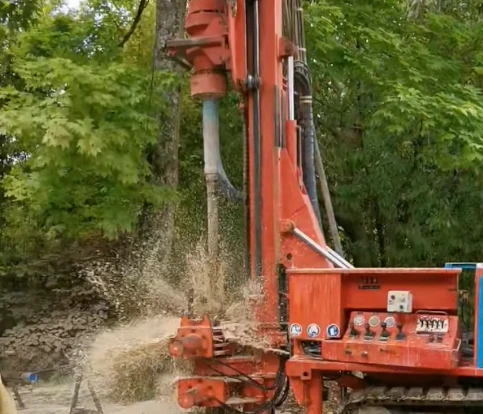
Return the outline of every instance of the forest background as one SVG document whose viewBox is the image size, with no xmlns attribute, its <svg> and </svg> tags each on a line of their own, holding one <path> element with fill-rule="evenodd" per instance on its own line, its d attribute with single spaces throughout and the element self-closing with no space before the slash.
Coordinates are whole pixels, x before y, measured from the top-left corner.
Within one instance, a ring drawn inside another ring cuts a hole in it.
<svg viewBox="0 0 483 414">
<path fill-rule="evenodd" d="M 171 289 L 183 288 L 186 274 L 193 272 L 193 257 L 200 257 L 206 228 L 206 212 L 200 105 L 189 96 L 188 75 L 165 56 L 166 41 L 181 34 L 185 3 L 180 0 L 84 0 L 73 10 L 59 0 L 0 1 L 0 278 L 0 345 L 3 351 L 14 350 L 17 369 L 47 369 L 73 349 L 80 338 L 114 320 L 158 312 L 159 294 L 166 301 Z M 305 2 L 307 47 L 313 79 L 317 137 L 322 152 L 345 254 L 357 266 L 440 266 L 449 261 L 481 261 L 480 238 L 483 234 L 483 222 L 479 220 L 483 197 L 483 47 L 482 0 L 314 0 Z M 221 152 L 229 178 L 239 189 L 242 184 L 242 122 L 234 93 L 221 102 Z M 225 202 L 220 214 L 228 280 L 239 280 L 245 263 L 243 207 Z M 167 281 L 163 288 L 149 289 L 154 277 Z M 148 281 L 139 289 L 139 280 Z"/>
</svg>

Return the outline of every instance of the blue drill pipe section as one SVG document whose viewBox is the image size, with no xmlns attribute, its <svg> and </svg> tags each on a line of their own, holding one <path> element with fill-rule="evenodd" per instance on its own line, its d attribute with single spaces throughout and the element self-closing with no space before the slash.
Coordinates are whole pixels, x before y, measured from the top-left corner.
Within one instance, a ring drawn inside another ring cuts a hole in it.
<svg viewBox="0 0 483 414">
<path fill-rule="evenodd" d="M 39 379 L 38 374 L 34 372 L 25 372 L 21 374 L 21 376 L 22 380 L 28 383 L 37 383 Z"/>
</svg>

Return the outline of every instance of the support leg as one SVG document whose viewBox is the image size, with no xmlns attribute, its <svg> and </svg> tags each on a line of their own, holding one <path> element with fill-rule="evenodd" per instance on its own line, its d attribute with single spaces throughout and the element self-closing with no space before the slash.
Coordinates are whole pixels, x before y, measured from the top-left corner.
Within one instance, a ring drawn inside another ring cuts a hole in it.
<svg viewBox="0 0 483 414">
<path fill-rule="evenodd" d="M 80 388 L 82 382 L 83 376 L 81 375 L 77 375 L 79 376 L 76 376 L 73 394 L 71 402 L 71 405 L 69 413 L 73 414 L 77 405 Z"/>
<path fill-rule="evenodd" d="M 88 380 L 87 383 L 88 388 L 91 396 L 95 405 L 96 409 L 99 414 L 103 414 L 103 411 L 100 400 L 97 395 L 92 385 L 91 381 Z"/>
<path fill-rule="evenodd" d="M 25 405 L 18 390 L 18 388 L 15 384 L 12 388 L 12 391 L 20 409 L 24 409 L 25 407 Z"/>
<path fill-rule="evenodd" d="M 310 380 L 304 381 L 305 407 L 305 414 L 322 414 L 322 403 L 323 379 L 321 373 L 316 371 L 312 371 L 312 376 Z"/>
<path fill-rule="evenodd" d="M 322 406 L 323 397 L 322 399 L 323 389 L 323 378 L 320 372 L 316 371 L 311 371 L 309 375 L 305 373 L 303 378 L 298 376 L 290 377 L 291 388 L 296 401 L 301 406 L 305 408 L 305 414 L 322 414 Z"/>
</svg>

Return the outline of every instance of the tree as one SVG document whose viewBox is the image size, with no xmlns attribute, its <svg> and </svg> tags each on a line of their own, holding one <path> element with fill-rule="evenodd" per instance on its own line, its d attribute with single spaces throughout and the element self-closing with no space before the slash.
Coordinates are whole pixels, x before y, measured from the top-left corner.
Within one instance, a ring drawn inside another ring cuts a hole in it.
<svg viewBox="0 0 483 414">
<path fill-rule="evenodd" d="M 159 129 L 158 138 L 149 155 L 149 159 L 153 174 L 153 182 L 157 185 L 176 190 L 178 186 L 178 151 L 180 140 L 181 92 L 180 85 L 176 89 L 172 89 L 164 96 L 169 103 L 169 111 L 158 114 Z M 174 233 L 176 205 L 167 201 L 160 209 L 154 209 L 149 204 L 145 206 L 141 226 L 140 238 L 147 248 L 143 262 L 147 272 L 152 271 L 153 266 L 158 269 L 159 274 L 165 273 L 170 256 Z M 156 5 L 156 23 L 154 57 L 154 70 L 168 72 L 182 79 L 183 75 L 180 68 L 168 57 L 167 41 L 183 35 L 184 31 L 184 13 L 186 5 L 185 0 L 157 0 Z"/>
<path fill-rule="evenodd" d="M 480 202 L 483 117 L 480 71 L 482 31 L 477 10 L 449 1 L 440 9 L 426 8 L 416 16 L 408 16 L 407 2 L 398 0 L 345 2 L 319 1 L 308 6 L 308 43 L 316 93 L 319 135 L 328 164 L 338 221 L 344 229 L 346 245 L 357 266 L 439 265 L 448 260 L 478 260 L 479 253 L 475 243 L 482 229 L 468 219 L 476 214 Z"/>
<path fill-rule="evenodd" d="M 37 11 L 45 7 L 50 11 L 31 18 L 28 30 L 17 31 L 15 25 L 9 32 L 10 40 L 4 44 L 0 55 L 6 62 L 0 93 L 0 134 L 4 136 L 7 166 L 3 176 L 3 188 L 7 197 L 4 206 L 4 247 L 20 236 L 32 241 L 24 253 L 30 255 L 40 239 L 73 241 L 91 238 L 96 235 L 113 238 L 136 229 L 141 211 L 148 205 L 158 209 L 167 200 L 173 200 L 174 187 L 162 183 L 146 155 L 157 145 L 161 121 L 171 108 L 170 91 L 177 90 L 178 80 L 167 69 L 153 74 L 152 68 L 139 65 L 129 44 L 132 34 L 133 19 L 126 19 L 126 9 L 121 2 L 117 4 L 122 10 L 106 10 L 106 3 L 94 1 L 85 3 L 80 11 L 64 14 L 50 4 L 37 3 Z M 138 19 L 138 8 L 130 10 Z M 128 58 L 124 48 L 132 53 Z M 11 251 L 18 244 L 14 242 Z"/>
</svg>

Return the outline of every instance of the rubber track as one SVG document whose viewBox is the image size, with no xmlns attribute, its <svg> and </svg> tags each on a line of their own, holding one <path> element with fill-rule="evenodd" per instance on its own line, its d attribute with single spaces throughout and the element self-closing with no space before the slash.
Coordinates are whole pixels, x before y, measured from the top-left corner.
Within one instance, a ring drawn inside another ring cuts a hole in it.
<svg viewBox="0 0 483 414">
<path fill-rule="evenodd" d="M 354 391 L 347 396 L 346 401 L 342 403 L 339 414 L 348 414 L 357 411 L 357 409 L 372 406 L 387 407 L 388 409 L 400 407 L 442 407 L 447 408 L 476 407 L 483 406 L 483 388 L 466 388 L 462 387 L 448 388 L 432 388 L 426 389 L 419 387 L 369 387 L 362 390 Z"/>
</svg>

